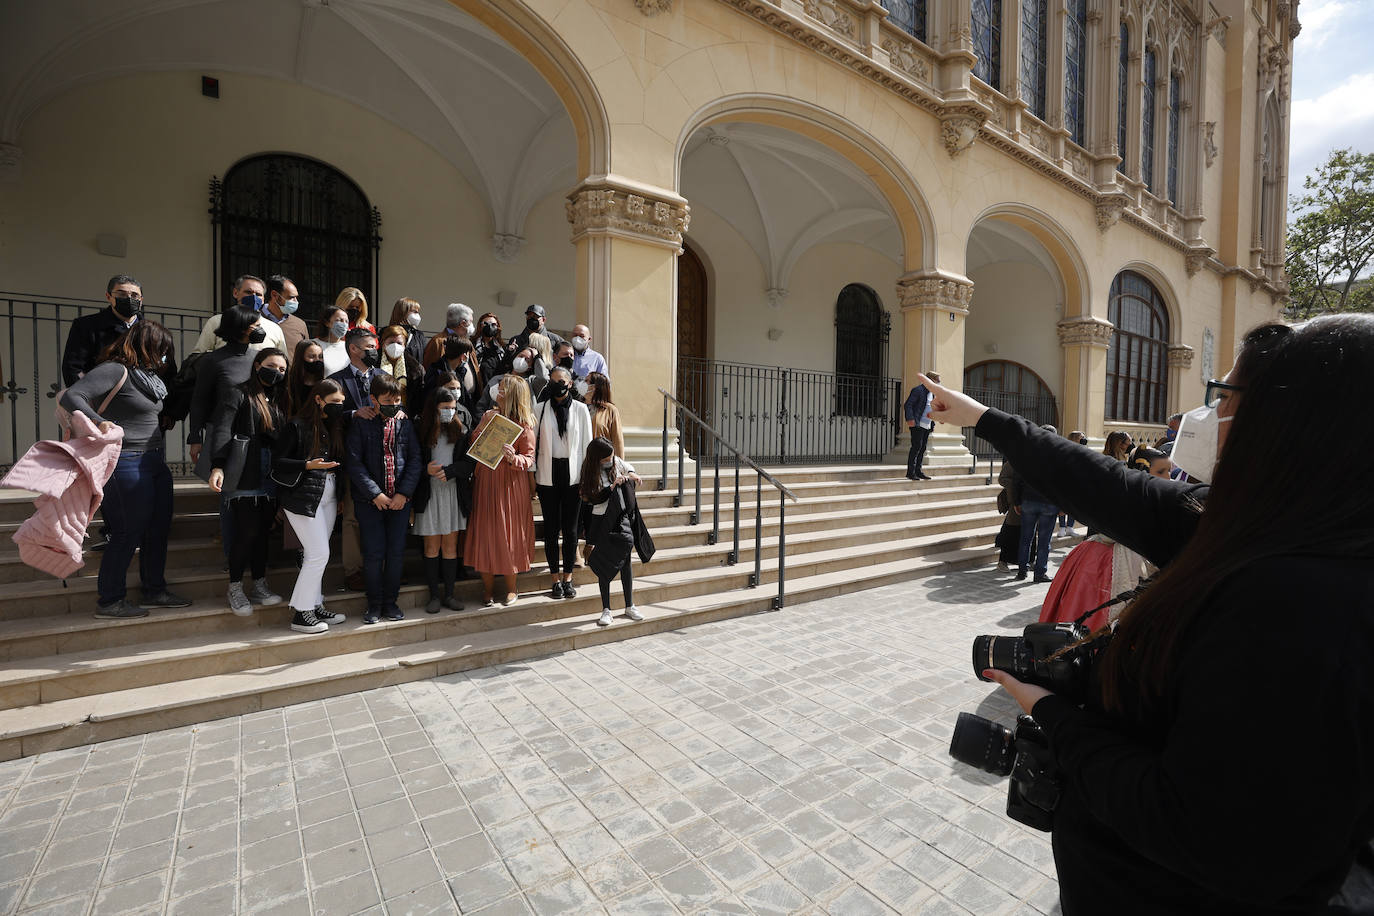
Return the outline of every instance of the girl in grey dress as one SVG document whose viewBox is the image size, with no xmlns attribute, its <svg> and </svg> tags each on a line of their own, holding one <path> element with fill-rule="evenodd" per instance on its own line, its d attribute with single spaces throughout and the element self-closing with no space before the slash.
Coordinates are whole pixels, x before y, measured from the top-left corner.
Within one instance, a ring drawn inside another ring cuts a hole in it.
<svg viewBox="0 0 1374 916">
<path fill-rule="evenodd" d="M 424 563 L 430 594 L 426 609 L 429 614 L 437 613 L 444 607 L 460 611 L 462 607 L 455 594 L 458 565 L 458 540 L 471 510 L 470 493 L 472 462 L 467 456 L 467 418 L 453 390 L 440 385 L 429 394 L 417 427 L 425 471 L 412 503 L 415 510 L 414 533 L 423 537 Z"/>
</svg>

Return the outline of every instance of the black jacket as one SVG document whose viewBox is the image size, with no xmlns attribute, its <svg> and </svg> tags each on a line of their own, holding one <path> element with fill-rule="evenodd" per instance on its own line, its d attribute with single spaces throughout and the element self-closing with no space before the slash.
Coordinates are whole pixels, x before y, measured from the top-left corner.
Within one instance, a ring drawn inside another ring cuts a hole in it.
<svg viewBox="0 0 1374 916">
<path fill-rule="evenodd" d="M 587 558 L 588 567 L 600 579 L 608 579 L 617 574 L 622 566 L 631 560 L 630 553 L 632 548 L 636 550 L 642 562 L 648 563 L 655 551 L 655 547 L 638 507 L 634 484 L 626 482 L 617 486 L 604 487 L 590 502 L 583 502 L 581 521 L 585 528 L 585 543 L 594 548 Z M 606 512 L 598 515 L 593 512 L 593 506 L 608 503 Z"/>
<path fill-rule="evenodd" d="M 421 439 L 420 444 L 421 474 L 412 499 L 412 506 L 417 514 L 425 511 L 434 487 L 448 486 L 457 487 L 457 498 L 465 519 L 471 517 L 472 479 L 476 464 L 475 460 L 468 457 L 468 435 L 461 435 L 454 447 L 453 462 L 443 468 L 447 479 L 440 483 L 429 475 L 427 470 L 432 457 L 432 450 Z M 464 421 L 464 429 L 468 431 L 471 427 L 470 418 Z"/>
<path fill-rule="evenodd" d="M 213 425 L 218 430 L 222 429 L 227 432 L 222 438 L 216 437 L 216 448 L 211 454 L 212 467 L 220 469 L 225 468 L 233 438 L 246 437 L 249 441 L 242 473 L 238 481 L 225 480 L 223 486 L 224 492 L 258 489 L 265 485 L 262 468 L 264 449 L 268 452 L 269 462 L 276 438 L 286 424 L 283 416 L 274 404 L 269 404 L 274 416 L 272 429 L 263 428 L 258 411 L 242 386 L 235 386 L 218 405 Z"/>
<path fill-rule="evenodd" d="M 204 442 L 207 426 L 213 430 L 205 445 L 213 452 L 222 446 L 226 427 L 214 428 L 213 418 L 219 415 L 218 406 L 233 396 L 232 392 L 249 378 L 254 357 L 245 343 L 227 343 L 217 349 L 201 357 L 196 364 L 195 390 L 190 407 L 187 426 L 187 443 L 195 444 Z"/>
<path fill-rule="evenodd" d="M 383 433 L 385 418 L 380 415 L 370 420 L 355 419 L 350 422 L 346 436 L 346 450 L 344 465 L 355 502 L 370 502 L 383 491 L 382 483 L 384 474 Z M 412 498 L 424 470 L 420 460 L 419 444 L 413 422 L 403 418 L 399 424 L 396 448 L 395 481 L 394 492 Z"/>
<path fill-rule="evenodd" d="M 113 308 L 108 306 L 97 312 L 80 316 L 73 321 L 66 341 L 61 367 L 64 387 L 69 387 L 98 364 L 100 355 L 108 346 L 127 332 L 128 328 L 124 320 L 115 315 Z"/>
<path fill-rule="evenodd" d="M 1295 555 L 1264 558 L 1220 585 L 1191 629 L 1157 720 L 1141 725 L 1055 695 L 1039 700 L 1033 711 L 1066 778 L 1054 822 L 1053 841 L 1064 916 L 1083 914 L 1297 914 L 1342 912 L 1325 906 L 1350 869 L 1357 850 L 1374 835 L 1374 592 L 1374 566 L 1367 559 Z M 988 410 L 976 432 L 995 446 L 1054 503 L 1162 567 L 1186 547 L 1196 527 L 1207 486 L 1156 479 L 1000 411 Z"/>
<path fill-rule="evenodd" d="M 333 454 L 327 439 L 321 454 L 313 454 L 313 430 L 307 420 L 293 419 L 282 426 L 273 446 L 272 465 L 277 479 L 288 480 L 299 474 L 299 483 L 293 487 L 286 487 L 278 483 L 277 494 L 281 508 L 305 517 L 314 517 L 322 500 L 325 482 L 332 475 L 336 483 L 336 497 L 341 495 L 341 473 L 343 456 Z M 340 467 L 333 470 L 308 470 L 305 465 L 312 457 L 340 462 Z"/>
<path fill-rule="evenodd" d="M 344 404 L 350 412 L 365 408 L 371 404 L 370 393 L 358 378 L 351 364 L 327 377 L 339 383 L 342 387 L 345 400 Z M 370 373 L 376 373 L 380 370 L 373 368 Z M 372 377 L 369 373 L 368 380 L 369 385 Z"/>
</svg>

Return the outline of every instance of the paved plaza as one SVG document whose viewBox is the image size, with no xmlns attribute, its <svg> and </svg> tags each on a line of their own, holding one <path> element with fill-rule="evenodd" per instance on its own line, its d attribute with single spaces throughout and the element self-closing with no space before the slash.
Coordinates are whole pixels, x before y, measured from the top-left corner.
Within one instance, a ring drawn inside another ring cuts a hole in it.
<svg viewBox="0 0 1374 916">
<path fill-rule="evenodd" d="M 1057 913 L 1057 889 L 1048 837 L 1005 818 L 1005 781 L 953 764 L 945 751 L 956 714 L 969 709 L 1010 724 L 1015 707 L 970 672 L 970 642 L 977 633 L 1012 631 L 1035 619 L 1046 587 L 1012 582 L 1009 574 L 978 568 L 728 621 L 0 764 L 0 913 L 382 914 L 657 913 Z"/>
</svg>

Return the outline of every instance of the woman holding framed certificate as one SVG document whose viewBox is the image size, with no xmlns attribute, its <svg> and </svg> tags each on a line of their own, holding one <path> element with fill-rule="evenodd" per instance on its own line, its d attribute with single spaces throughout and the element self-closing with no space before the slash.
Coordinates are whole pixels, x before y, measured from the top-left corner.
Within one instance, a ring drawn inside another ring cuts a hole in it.
<svg viewBox="0 0 1374 916">
<path fill-rule="evenodd" d="M 473 505 L 466 546 L 467 561 L 479 572 L 483 583 L 484 607 L 494 606 L 495 576 L 503 576 L 504 591 L 501 603 L 507 607 L 517 601 L 516 575 L 530 569 L 535 537 L 528 473 L 534 462 L 536 437 L 529 384 L 522 378 L 507 374 L 498 385 L 496 407 L 486 412 L 472 433 L 468 455 L 477 462 L 473 480 Z"/>
</svg>

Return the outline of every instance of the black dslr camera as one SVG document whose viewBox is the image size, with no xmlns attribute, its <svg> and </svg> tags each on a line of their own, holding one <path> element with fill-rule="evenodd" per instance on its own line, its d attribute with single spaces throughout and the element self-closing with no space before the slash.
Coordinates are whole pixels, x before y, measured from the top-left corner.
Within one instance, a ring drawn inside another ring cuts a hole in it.
<svg viewBox="0 0 1374 916">
<path fill-rule="evenodd" d="M 1021 637 L 981 635 L 974 638 L 972 650 L 972 663 L 975 674 L 980 680 L 987 681 L 982 672 L 987 669 L 1001 670 L 1024 682 L 1035 684 L 1080 702 L 1086 697 L 1088 676 L 1093 658 L 1101 646 L 1094 641 L 1060 653 L 1067 647 L 1086 638 L 1090 631 L 1082 625 L 1070 623 L 1037 623 L 1026 626 Z"/>
</svg>

